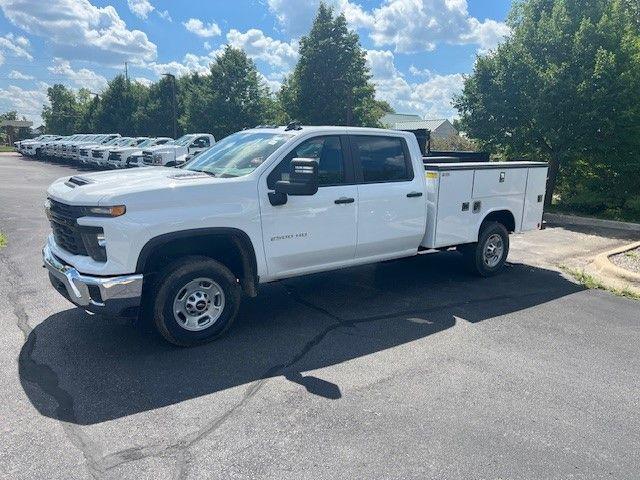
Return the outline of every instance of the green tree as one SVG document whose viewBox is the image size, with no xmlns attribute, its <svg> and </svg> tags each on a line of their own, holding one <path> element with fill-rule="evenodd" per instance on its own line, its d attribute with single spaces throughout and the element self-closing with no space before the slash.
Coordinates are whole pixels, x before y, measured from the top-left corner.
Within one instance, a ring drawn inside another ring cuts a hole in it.
<svg viewBox="0 0 640 480">
<path fill-rule="evenodd" d="M 96 127 L 99 132 L 107 133 L 118 132 L 125 136 L 134 136 L 138 135 L 139 129 L 136 114 L 140 106 L 146 102 L 148 94 L 148 88 L 137 82 L 128 81 L 123 75 L 119 75 L 110 81 L 107 87 L 102 94 L 100 102 L 100 107 L 96 116 Z"/>
<path fill-rule="evenodd" d="M 550 168 L 545 204 L 550 206 L 559 176 L 576 180 L 576 176 L 598 178 L 601 192 L 607 192 L 609 203 L 624 204 L 626 198 L 638 192 L 638 182 L 631 179 L 640 173 L 638 155 L 640 148 L 640 115 L 638 97 L 640 90 L 640 41 L 635 17 L 628 0 L 523 0 L 515 5 L 509 17 L 512 34 L 496 51 L 478 58 L 472 75 L 466 80 L 462 95 L 455 100 L 463 129 L 470 137 L 479 139 L 484 147 L 505 154 L 548 160 Z"/>
<path fill-rule="evenodd" d="M 267 87 L 261 83 L 254 62 L 241 50 L 228 46 L 210 67 L 210 74 L 206 76 L 193 75 L 185 91 L 184 112 L 181 122 L 184 127 L 190 131 L 206 131 L 212 133 L 218 139 L 245 128 L 250 128 L 268 121 L 268 115 L 273 111 Z"/>
<path fill-rule="evenodd" d="M 87 89 L 81 88 L 76 95 L 77 103 L 77 110 L 78 114 L 75 126 L 75 131 L 80 132 L 98 132 L 97 123 L 97 114 L 99 110 L 100 104 L 98 96 L 92 93 Z"/>
<path fill-rule="evenodd" d="M 366 65 L 365 51 L 360 46 L 357 33 L 349 31 L 344 14 L 334 17 L 332 9 L 321 3 L 309 35 L 302 38 L 300 42 L 300 57 L 293 73 L 285 82 L 279 95 L 279 99 L 288 115 L 306 124 L 317 125 L 329 124 L 344 125 L 377 126 L 380 118 L 388 108 L 388 104 L 376 101 L 374 86 L 370 83 L 371 76 Z"/>
<path fill-rule="evenodd" d="M 147 95 L 143 96 L 134 115 L 134 121 L 138 135 L 149 136 L 164 136 L 173 137 L 173 91 L 172 78 L 164 77 L 152 84 L 148 88 Z M 180 97 L 180 90 L 177 89 L 176 97 Z"/>
<path fill-rule="evenodd" d="M 49 105 L 44 106 L 42 115 L 47 133 L 62 135 L 69 135 L 75 133 L 79 112 L 77 99 L 73 91 L 61 84 L 56 84 L 47 89 L 47 93 Z"/>
</svg>

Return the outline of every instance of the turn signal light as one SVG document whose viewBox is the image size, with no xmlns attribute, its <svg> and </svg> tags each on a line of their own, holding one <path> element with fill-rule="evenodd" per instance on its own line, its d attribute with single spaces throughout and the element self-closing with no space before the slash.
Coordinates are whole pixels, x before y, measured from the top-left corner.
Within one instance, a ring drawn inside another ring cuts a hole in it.
<svg viewBox="0 0 640 480">
<path fill-rule="evenodd" d="M 123 205 L 117 205 L 119 206 L 101 207 L 89 207 L 89 213 L 95 215 L 101 216 L 116 217 L 126 214 L 126 207 Z"/>
</svg>

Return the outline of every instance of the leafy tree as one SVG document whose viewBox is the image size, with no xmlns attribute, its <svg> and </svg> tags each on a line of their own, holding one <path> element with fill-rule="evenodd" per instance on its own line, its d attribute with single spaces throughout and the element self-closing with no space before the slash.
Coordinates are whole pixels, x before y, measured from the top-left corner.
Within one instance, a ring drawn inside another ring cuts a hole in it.
<svg viewBox="0 0 640 480">
<path fill-rule="evenodd" d="M 134 136 L 138 135 L 139 130 L 135 115 L 140 105 L 144 104 L 147 99 L 148 89 L 143 85 L 137 82 L 131 82 L 122 75 L 119 75 L 110 81 L 107 87 L 101 96 L 100 107 L 97 114 L 96 125 L 99 132 L 118 132 L 125 136 Z"/>
<path fill-rule="evenodd" d="M 56 84 L 46 90 L 50 105 L 44 106 L 42 115 L 47 133 L 62 135 L 69 135 L 76 132 L 76 123 L 78 119 L 78 104 L 74 92 L 61 84 Z"/>
<path fill-rule="evenodd" d="M 345 15 L 334 17 L 332 9 L 321 3 L 309 35 L 302 38 L 300 42 L 300 58 L 293 73 L 285 82 L 279 96 L 285 110 L 290 117 L 301 121 L 306 124 L 319 125 L 326 124 L 376 126 L 381 116 L 389 109 L 388 105 L 375 100 L 375 90 L 370 81 L 371 76 L 366 65 L 365 51 L 360 47 L 358 34 L 348 30 Z"/>
<path fill-rule="evenodd" d="M 640 42 L 636 20 L 628 0 L 524 0 L 514 5 L 509 21 L 513 34 L 494 52 L 478 58 L 473 73 L 465 82 L 463 94 L 454 101 L 460 113 L 463 130 L 481 141 L 484 147 L 512 155 L 548 160 L 550 168 L 545 205 L 549 206 L 560 174 L 568 179 L 598 178 L 598 190 L 608 197 L 605 203 L 623 205 L 627 197 L 640 193 L 637 178 L 640 168 L 640 104 L 637 99 L 640 88 Z"/>
<path fill-rule="evenodd" d="M 76 95 L 78 116 L 76 122 L 75 130 L 78 132 L 98 132 L 97 121 L 97 114 L 100 106 L 100 102 L 98 96 L 92 93 L 87 89 L 81 88 Z"/>
<path fill-rule="evenodd" d="M 185 94 L 182 124 L 191 131 L 209 131 L 218 139 L 237 131 L 264 123 L 272 109 L 270 102 L 268 89 L 261 83 L 254 62 L 241 50 L 228 46 L 210 67 L 210 76 L 193 76 Z"/>
<path fill-rule="evenodd" d="M 142 136 L 158 136 L 173 137 L 174 133 L 173 124 L 173 91 L 172 78 L 164 77 L 152 84 L 148 89 L 147 94 L 140 103 L 134 117 L 137 133 Z M 179 98 L 179 89 L 176 94 Z"/>
</svg>

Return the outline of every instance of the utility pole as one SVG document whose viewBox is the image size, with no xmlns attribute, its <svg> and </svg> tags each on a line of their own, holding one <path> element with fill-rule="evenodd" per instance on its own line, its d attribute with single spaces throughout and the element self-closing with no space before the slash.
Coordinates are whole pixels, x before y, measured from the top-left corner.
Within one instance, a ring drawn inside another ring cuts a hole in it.
<svg viewBox="0 0 640 480">
<path fill-rule="evenodd" d="M 124 62 L 125 70 L 125 79 L 127 82 L 127 84 L 129 80 L 128 73 L 128 62 L 126 61 Z"/>
<path fill-rule="evenodd" d="M 163 76 L 169 77 L 172 82 L 172 98 L 173 120 L 173 138 L 177 140 L 177 109 L 176 86 L 176 79 L 175 75 L 168 73 L 164 73 Z"/>
</svg>

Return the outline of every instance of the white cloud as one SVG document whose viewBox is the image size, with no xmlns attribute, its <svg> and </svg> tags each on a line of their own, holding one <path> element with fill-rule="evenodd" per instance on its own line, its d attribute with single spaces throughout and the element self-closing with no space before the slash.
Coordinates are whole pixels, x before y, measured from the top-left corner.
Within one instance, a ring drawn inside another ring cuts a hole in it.
<svg viewBox="0 0 640 480">
<path fill-rule="evenodd" d="M 208 74 L 210 65 L 223 50 L 223 47 L 210 51 L 207 55 L 201 56 L 192 53 L 188 53 L 183 57 L 182 62 L 176 61 L 172 61 L 164 63 L 151 62 L 143 66 L 154 72 L 156 76 L 160 76 L 165 73 L 171 73 L 177 76 L 181 76 L 196 72 L 203 74 Z"/>
<path fill-rule="evenodd" d="M 91 70 L 84 68 L 74 70 L 71 66 L 69 61 L 55 57 L 53 66 L 47 68 L 53 74 L 64 76 L 75 86 L 79 88 L 86 88 L 94 92 L 98 92 L 105 88 L 107 84 L 107 79 Z"/>
<path fill-rule="evenodd" d="M 32 62 L 33 58 L 29 52 L 30 44 L 29 40 L 25 36 L 14 35 L 13 33 L 10 33 L 0 36 L 0 59 L 7 55 L 7 54 L 16 57 L 24 58 Z M 4 62 L 0 61 L 0 65 Z"/>
<path fill-rule="evenodd" d="M 504 24 L 491 20 L 483 22 L 469 15 L 466 0 L 388 0 L 382 6 L 371 11 L 370 36 L 376 46 L 393 46 L 397 52 L 434 51 L 439 43 L 462 44 L 477 44 L 483 49 L 494 48 L 501 39 L 510 32 Z"/>
<path fill-rule="evenodd" d="M 40 36 L 51 42 L 55 55 L 70 59 L 83 59 L 105 64 L 118 64 L 126 60 L 136 63 L 155 60 L 157 53 L 157 46 L 149 40 L 144 32 L 137 30 L 129 30 L 113 6 L 96 7 L 87 0 L 0 0 L 0 7 L 7 18 L 15 25 L 33 35 Z"/>
<path fill-rule="evenodd" d="M 166 10 L 160 11 L 156 10 L 159 16 L 164 19 L 170 22 L 174 21 L 173 20 L 168 10 Z"/>
<path fill-rule="evenodd" d="M 131 12 L 137 16 L 142 19 L 146 19 L 151 12 L 155 9 L 153 5 L 147 0 L 127 0 L 128 6 Z"/>
<path fill-rule="evenodd" d="M 376 94 L 379 99 L 386 100 L 400 113 L 414 113 L 430 119 L 439 118 L 452 118 L 457 116 L 457 112 L 452 105 L 452 98 L 462 90 L 464 79 L 462 74 L 439 75 L 423 70 L 413 68 L 425 78 L 423 82 L 409 82 L 397 69 L 394 62 L 394 54 L 387 50 L 367 50 L 367 62 L 373 76 L 372 80 L 376 87 Z"/>
<path fill-rule="evenodd" d="M 206 25 L 200 20 L 195 18 L 190 18 L 189 20 L 183 23 L 183 24 L 187 30 L 201 37 L 208 38 L 217 36 L 221 35 L 221 31 L 218 25 L 214 21 Z"/>
<path fill-rule="evenodd" d="M 18 80 L 34 80 L 32 79 L 36 78 L 30 75 L 24 74 L 16 70 L 12 70 L 9 75 L 8 77 L 11 79 Z"/>
<path fill-rule="evenodd" d="M 266 36 L 261 30 L 251 29 L 243 33 L 233 29 L 227 33 L 226 38 L 228 44 L 236 48 L 243 48 L 250 58 L 262 61 L 277 70 L 265 76 L 266 82 L 273 88 L 281 83 L 282 79 L 291 69 L 297 60 L 298 56 L 298 44 L 294 41 L 288 43 Z M 222 45 L 214 49 L 209 42 L 205 42 L 204 48 L 208 50 L 207 55 L 198 55 L 188 52 L 181 61 L 173 61 L 165 63 L 151 62 L 146 63 L 144 67 L 152 71 L 158 76 L 164 73 L 171 73 L 179 76 L 196 72 L 208 75 L 210 64 L 214 62 L 217 56 L 223 53 L 225 47 Z"/>
<path fill-rule="evenodd" d="M 41 112 L 44 105 L 48 103 L 47 91 L 48 85 L 40 81 L 35 89 L 24 89 L 14 85 L 10 85 L 5 88 L 0 88 L 0 111 L 7 111 L 16 110 L 20 118 L 24 117 L 33 122 L 35 127 L 42 124 Z"/>
<path fill-rule="evenodd" d="M 489 19 L 481 21 L 469 14 L 466 0 L 385 0 L 380 7 L 366 10 L 358 4 L 349 0 L 331 0 L 324 2 L 339 12 L 344 13 L 351 27 L 366 30 L 376 46 L 391 46 L 397 52 L 409 53 L 435 50 L 440 43 L 459 44 L 477 44 L 482 52 L 492 49 L 511 31 L 504 23 Z M 308 32 L 318 7 L 320 0 L 267 0 L 268 7 L 274 14 L 279 24 L 291 35 L 298 36 Z"/>
<path fill-rule="evenodd" d="M 133 80 L 147 87 L 153 84 L 153 81 L 145 77 L 137 77 Z"/>
<path fill-rule="evenodd" d="M 239 32 L 238 30 L 233 29 L 228 32 L 226 37 L 229 44 L 234 47 L 243 49 L 250 58 L 264 61 L 272 66 L 282 68 L 292 68 L 298 57 L 298 46 L 296 42 L 287 43 L 267 36 L 260 30 L 256 29 L 251 29 L 244 33 Z"/>
</svg>

